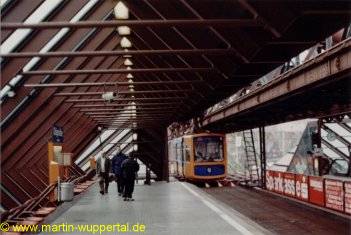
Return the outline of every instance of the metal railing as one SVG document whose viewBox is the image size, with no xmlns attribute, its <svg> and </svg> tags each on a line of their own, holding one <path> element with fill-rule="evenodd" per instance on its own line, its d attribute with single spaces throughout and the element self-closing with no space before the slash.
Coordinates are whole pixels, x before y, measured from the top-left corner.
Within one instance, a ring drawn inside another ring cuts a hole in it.
<svg viewBox="0 0 351 235">
<path fill-rule="evenodd" d="M 49 185 L 37 196 L 28 200 L 24 203 L 16 207 L 6 211 L 1 214 L 1 222 L 7 221 L 7 223 L 14 224 L 18 222 L 23 221 L 26 217 L 35 215 L 35 210 L 48 205 L 57 206 L 57 202 L 52 202 L 49 197 L 54 191 L 57 187 L 57 183 Z M 86 174 L 82 175 L 77 175 L 69 177 L 64 181 L 71 182 L 75 185 L 85 181 L 92 178 L 94 174 L 93 170 L 89 170 Z"/>
</svg>

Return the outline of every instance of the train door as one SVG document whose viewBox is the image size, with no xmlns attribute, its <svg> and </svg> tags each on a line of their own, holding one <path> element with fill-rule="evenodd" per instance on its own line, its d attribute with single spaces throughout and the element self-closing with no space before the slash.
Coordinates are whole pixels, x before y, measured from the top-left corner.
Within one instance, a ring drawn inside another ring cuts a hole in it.
<svg viewBox="0 0 351 235">
<path fill-rule="evenodd" d="M 189 178 L 191 178 L 193 173 L 193 168 L 194 168 L 193 164 L 192 151 L 192 137 L 188 136 L 184 139 L 183 146 L 184 144 L 184 150 L 185 166 L 185 175 Z"/>
<path fill-rule="evenodd" d="M 175 152 L 174 145 L 173 141 L 169 141 L 168 144 L 168 154 L 169 168 L 169 172 L 170 176 L 176 176 L 177 174 L 177 161 Z"/>
<path fill-rule="evenodd" d="M 189 161 L 190 161 L 189 157 L 189 153 L 188 149 L 189 147 L 187 139 L 188 140 L 187 136 L 186 138 L 185 136 L 182 140 L 182 149 L 183 163 L 184 161 L 183 168 L 183 172 L 184 176 L 188 177 L 189 173 Z"/>
<path fill-rule="evenodd" d="M 184 161 L 182 154 L 183 156 L 182 151 L 182 146 L 181 141 L 177 141 L 175 145 L 177 160 L 178 173 L 179 175 L 183 175 L 183 165 L 184 167 L 183 159 Z"/>
<path fill-rule="evenodd" d="M 179 175 L 179 163 L 178 156 L 176 151 L 177 151 L 175 147 L 174 151 L 175 149 L 176 163 L 176 174 Z"/>
<path fill-rule="evenodd" d="M 186 167 L 185 163 L 186 165 L 185 158 L 185 147 L 184 138 L 182 138 L 181 141 L 181 151 L 182 167 L 182 175 L 185 176 L 185 165 Z"/>
<path fill-rule="evenodd" d="M 176 175 L 178 176 L 179 174 L 179 161 L 178 163 L 179 159 L 177 153 L 177 142 L 173 141 L 171 141 L 171 149 L 174 160 L 175 174 Z"/>
</svg>

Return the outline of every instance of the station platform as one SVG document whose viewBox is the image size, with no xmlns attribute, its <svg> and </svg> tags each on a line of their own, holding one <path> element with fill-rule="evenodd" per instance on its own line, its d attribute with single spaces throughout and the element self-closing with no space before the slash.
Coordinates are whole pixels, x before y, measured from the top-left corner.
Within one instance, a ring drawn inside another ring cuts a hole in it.
<svg viewBox="0 0 351 235">
<path fill-rule="evenodd" d="M 229 188 L 203 188 L 204 191 L 233 209 L 247 217 L 273 233 L 278 234 L 290 235 L 303 234 L 328 235 L 351 235 L 351 222 L 350 217 L 334 212 L 315 207 L 310 204 L 302 204 L 301 201 L 295 201 L 290 198 L 286 198 L 279 195 L 264 190 L 248 188 L 238 186 Z"/>
<path fill-rule="evenodd" d="M 194 235 L 199 234 L 203 235 L 208 234 L 253 234 L 257 235 L 264 234 L 271 234 L 268 230 L 257 224 L 245 216 L 223 204 L 199 188 L 187 183 L 181 182 L 157 182 L 150 185 L 136 185 L 134 195 L 135 201 L 123 201 L 123 198 L 117 196 L 115 182 L 110 185 L 109 193 L 104 195 L 100 195 L 98 184 L 96 183 L 84 193 L 77 198 L 72 202 L 65 203 L 44 222 L 48 224 L 73 224 L 76 228 L 78 225 L 91 224 L 97 225 L 104 224 L 124 224 L 129 223 L 129 226 L 139 223 L 145 225 L 145 230 L 144 234 L 190 234 Z M 101 234 L 123 234 L 116 232 L 104 232 Z M 69 234 L 66 232 L 55 232 L 55 234 Z M 127 232 L 126 234 L 135 234 L 135 232 Z M 93 234 L 90 231 L 86 234 Z"/>
</svg>

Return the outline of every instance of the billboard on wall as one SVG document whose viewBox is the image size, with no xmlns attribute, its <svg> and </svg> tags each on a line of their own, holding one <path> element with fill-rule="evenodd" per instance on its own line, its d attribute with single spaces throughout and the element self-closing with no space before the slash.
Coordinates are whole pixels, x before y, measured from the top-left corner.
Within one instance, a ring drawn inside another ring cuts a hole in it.
<svg viewBox="0 0 351 235">
<path fill-rule="evenodd" d="M 296 184 L 295 178 L 295 174 L 291 173 L 284 173 L 284 194 L 290 196 L 295 197 L 296 195 L 295 182 Z"/>
<path fill-rule="evenodd" d="M 319 206 L 324 207 L 348 214 L 351 214 L 351 178 L 347 177 L 341 177 L 328 175 L 322 176 L 311 176 L 300 174 L 295 174 L 291 173 L 268 170 L 266 172 L 266 188 L 270 191 L 299 199 Z"/>
<path fill-rule="evenodd" d="M 340 211 L 343 211 L 344 203 L 344 197 L 343 182 L 338 180 L 330 179 L 326 179 L 325 182 L 325 203 L 326 207 L 332 209 Z"/>
<path fill-rule="evenodd" d="M 274 172 L 274 190 L 275 192 L 283 194 L 284 192 L 284 184 L 283 177 L 284 173 L 282 172 Z"/>
<path fill-rule="evenodd" d="M 345 193 L 344 198 L 345 196 L 345 212 L 349 214 L 351 214 L 351 181 L 349 181 L 344 183 Z"/>
<path fill-rule="evenodd" d="M 309 195 L 310 201 L 310 202 L 321 206 L 324 206 L 325 201 L 324 198 L 324 189 L 323 178 L 316 176 L 309 176 L 309 191 L 310 197 Z"/>
<path fill-rule="evenodd" d="M 266 173 L 266 186 L 268 190 L 273 191 L 274 189 L 274 172 L 272 171 L 267 170 Z"/>
<path fill-rule="evenodd" d="M 309 197 L 308 186 L 308 176 L 304 175 L 295 174 L 296 187 L 296 197 L 301 200 L 308 201 Z"/>
</svg>

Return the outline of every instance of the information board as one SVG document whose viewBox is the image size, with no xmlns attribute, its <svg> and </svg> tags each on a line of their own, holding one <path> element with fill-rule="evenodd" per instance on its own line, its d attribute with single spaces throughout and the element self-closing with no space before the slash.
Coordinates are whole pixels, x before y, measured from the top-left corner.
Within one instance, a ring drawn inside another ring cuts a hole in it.
<svg viewBox="0 0 351 235">
<path fill-rule="evenodd" d="M 55 125 L 54 124 L 52 131 L 52 141 L 55 143 L 63 143 L 64 138 L 63 129 L 62 127 Z"/>
</svg>

